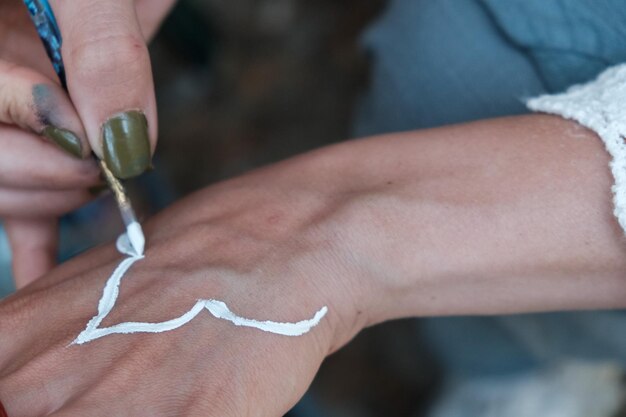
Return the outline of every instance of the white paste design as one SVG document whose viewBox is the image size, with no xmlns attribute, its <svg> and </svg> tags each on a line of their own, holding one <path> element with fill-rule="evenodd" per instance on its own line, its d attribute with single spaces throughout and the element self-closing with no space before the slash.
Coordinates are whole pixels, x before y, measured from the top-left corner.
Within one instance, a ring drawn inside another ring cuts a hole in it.
<svg viewBox="0 0 626 417">
<path fill-rule="evenodd" d="M 158 323 L 126 322 L 103 328 L 98 327 L 115 306 L 119 293 L 119 286 L 124 275 L 134 263 L 144 258 L 144 254 L 134 252 L 133 247 L 130 243 L 126 234 L 122 234 L 118 239 L 116 244 L 118 251 L 128 256 L 116 268 L 104 287 L 102 296 L 98 305 L 98 314 L 89 321 L 86 327 L 72 343 L 80 345 L 111 334 L 148 333 L 157 333 L 174 330 L 193 320 L 202 311 L 206 309 L 216 318 L 226 320 L 237 326 L 242 326 L 256 328 L 263 331 L 288 336 L 300 336 L 308 332 L 319 323 L 329 310 L 326 306 L 317 311 L 313 318 L 294 323 L 285 322 L 261 321 L 239 317 L 228 308 L 227 304 L 222 301 L 211 299 L 199 299 L 190 310 L 181 316 L 167 321 Z"/>
</svg>

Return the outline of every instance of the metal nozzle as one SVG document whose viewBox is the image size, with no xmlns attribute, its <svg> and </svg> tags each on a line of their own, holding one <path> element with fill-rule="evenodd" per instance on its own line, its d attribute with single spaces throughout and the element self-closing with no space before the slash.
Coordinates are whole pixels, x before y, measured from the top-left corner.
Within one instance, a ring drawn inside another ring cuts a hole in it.
<svg viewBox="0 0 626 417">
<path fill-rule="evenodd" d="M 137 219 L 129 199 L 123 186 L 120 181 L 116 178 L 108 168 L 103 160 L 99 160 L 102 171 L 108 184 L 112 191 L 117 204 L 131 244 L 138 254 L 143 254 L 145 239 L 140 225 Z"/>
</svg>

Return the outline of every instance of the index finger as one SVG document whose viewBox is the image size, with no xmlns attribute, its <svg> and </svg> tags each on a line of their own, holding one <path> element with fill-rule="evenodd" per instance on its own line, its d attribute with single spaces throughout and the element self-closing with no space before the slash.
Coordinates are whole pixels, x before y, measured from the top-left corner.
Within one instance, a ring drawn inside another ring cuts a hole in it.
<svg viewBox="0 0 626 417">
<path fill-rule="evenodd" d="M 150 60 L 146 44 L 139 25 L 133 0 L 86 0 L 76 1 L 50 0 L 51 5 L 57 18 L 63 38 L 62 53 L 66 70 L 69 93 L 85 128 L 91 147 L 98 156 L 103 159 L 114 174 L 120 178 L 130 178 L 141 174 L 150 166 L 152 153 L 156 144 L 157 128 L 156 105 Z"/>
</svg>

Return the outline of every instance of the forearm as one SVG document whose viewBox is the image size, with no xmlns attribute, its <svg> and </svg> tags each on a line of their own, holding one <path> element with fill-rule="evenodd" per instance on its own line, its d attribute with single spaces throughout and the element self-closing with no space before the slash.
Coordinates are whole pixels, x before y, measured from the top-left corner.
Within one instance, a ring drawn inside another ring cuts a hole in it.
<svg viewBox="0 0 626 417">
<path fill-rule="evenodd" d="M 549 116 L 533 115 L 386 136 L 339 145 L 313 154 L 304 176 L 317 172 L 318 187 L 326 187 L 334 208 L 325 228 L 336 242 L 338 255 L 352 264 L 357 273 L 355 280 L 361 302 L 359 309 L 367 312 L 369 324 L 404 316 L 465 314 L 489 314 L 536 311 L 619 307 L 626 305 L 626 247 L 621 230 L 612 214 L 610 189 L 612 181 L 607 165 L 609 158 L 593 133 L 573 123 Z"/>
</svg>

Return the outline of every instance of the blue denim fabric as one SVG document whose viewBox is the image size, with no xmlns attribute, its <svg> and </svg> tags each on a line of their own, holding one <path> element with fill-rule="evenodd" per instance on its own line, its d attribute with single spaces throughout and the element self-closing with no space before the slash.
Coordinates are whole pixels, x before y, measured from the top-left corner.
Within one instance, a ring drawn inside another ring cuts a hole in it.
<svg viewBox="0 0 626 417">
<path fill-rule="evenodd" d="M 560 91 L 571 85 L 591 79 L 608 66 L 626 61 L 626 3 L 621 0 L 481 0 L 509 41 L 526 51 L 535 65 L 543 81 L 550 91 Z"/>
<path fill-rule="evenodd" d="M 364 35 L 363 44 L 372 57 L 372 73 L 371 86 L 359 106 L 354 131 L 356 136 L 429 127 L 486 118 L 527 112 L 522 100 L 545 91 L 541 80 L 528 56 L 513 46 L 502 36 L 483 6 L 475 0 L 397 0 L 391 2 L 386 12 Z"/>
<path fill-rule="evenodd" d="M 609 64 L 625 61 L 626 1 L 568 0 L 393 0 L 386 12 L 365 34 L 362 44 L 372 57 L 372 83 L 356 113 L 354 128 L 355 137 L 388 132 L 415 129 L 527 112 L 521 99 L 590 78 Z M 579 358 L 626 363 L 626 315 L 620 311 L 520 315 L 516 316 L 439 318 L 421 320 L 424 336 L 451 378 L 505 377 L 544 367 L 569 358 Z"/>
</svg>

